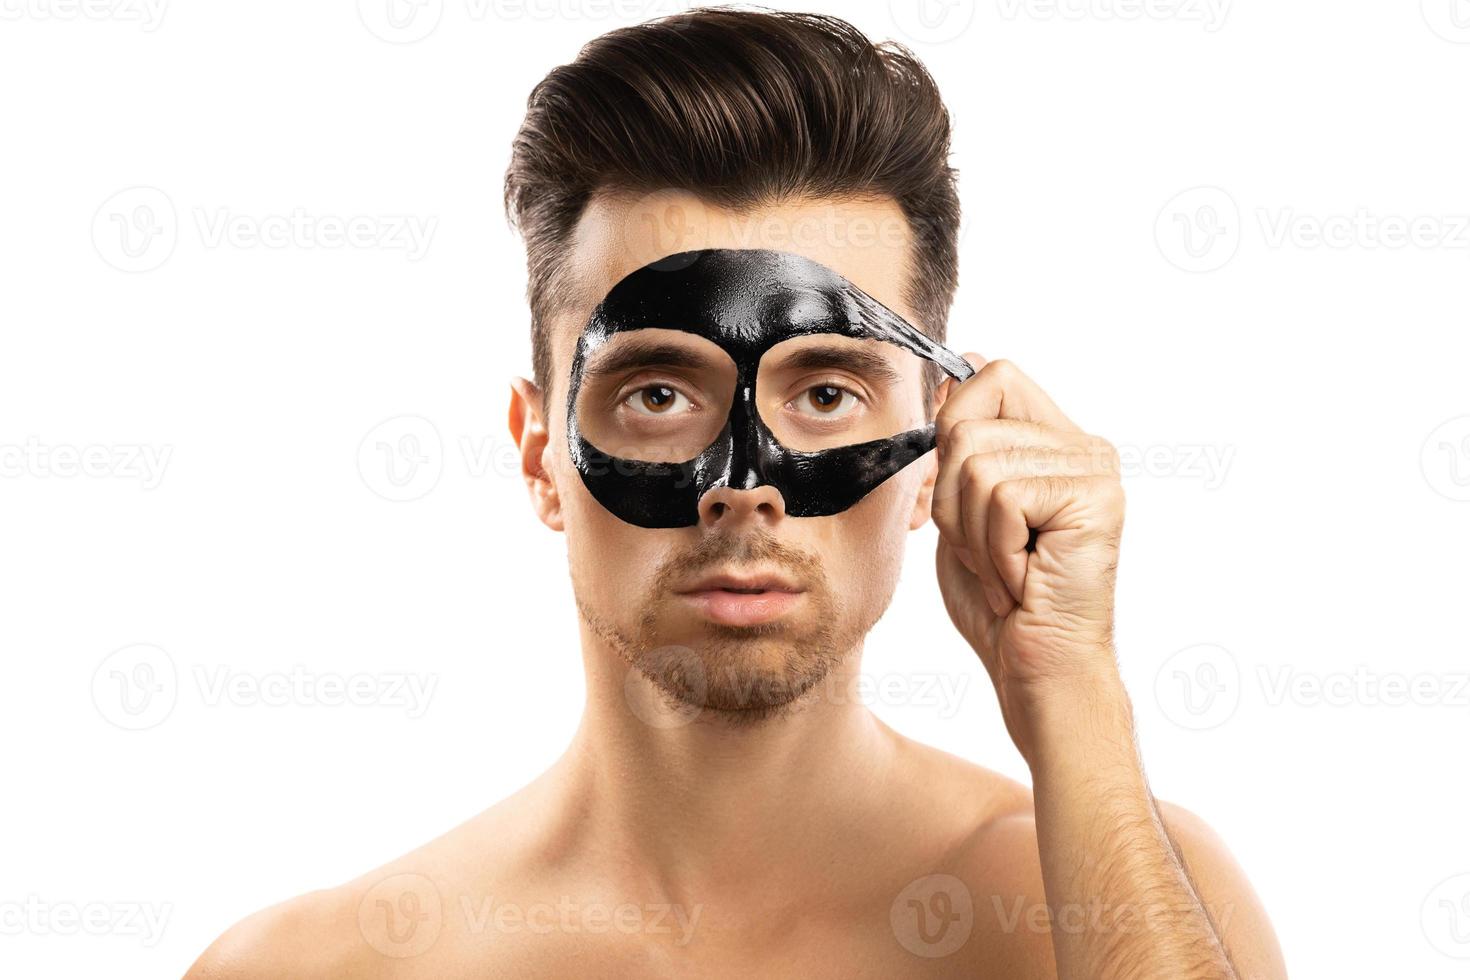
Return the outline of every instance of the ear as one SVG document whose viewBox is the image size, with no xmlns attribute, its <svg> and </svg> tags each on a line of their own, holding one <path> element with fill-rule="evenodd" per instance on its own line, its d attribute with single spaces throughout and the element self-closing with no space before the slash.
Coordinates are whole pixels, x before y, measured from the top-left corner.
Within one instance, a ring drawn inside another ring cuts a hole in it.
<svg viewBox="0 0 1470 980">
<path fill-rule="evenodd" d="M 938 476 L 938 457 L 936 452 L 929 452 L 922 457 L 921 464 L 925 467 L 923 479 L 919 487 L 910 521 L 910 530 L 916 530 L 928 522 L 931 516 L 933 494 Z M 936 389 L 933 412 L 936 417 L 940 408 L 958 382 L 952 378 L 946 378 Z"/>
<path fill-rule="evenodd" d="M 519 448 L 522 476 L 526 483 L 534 509 L 542 522 L 556 532 L 564 529 L 559 495 L 547 464 L 547 456 L 550 446 L 549 433 L 542 415 L 543 396 L 539 387 L 525 378 L 517 377 L 512 380 L 508 422 L 511 436 Z"/>
</svg>

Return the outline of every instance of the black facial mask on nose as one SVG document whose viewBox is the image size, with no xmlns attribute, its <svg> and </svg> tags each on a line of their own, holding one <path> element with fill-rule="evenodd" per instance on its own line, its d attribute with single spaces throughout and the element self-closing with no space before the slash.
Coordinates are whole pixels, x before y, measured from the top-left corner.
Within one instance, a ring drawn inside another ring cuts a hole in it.
<svg viewBox="0 0 1470 980">
<path fill-rule="evenodd" d="M 974 374 L 973 367 L 828 267 L 799 255 L 770 250 L 706 249 L 673 254 L 642 267 L 618 281 L 593 312 L 576 347 L 569 382 L 567 432 L 571 458 L 593 498 L 622 521 L 648 529 L 697 525 L 699 500 L 712 488 L 728 486 L 745 490 L 768 484 L 780 491 L 788 517 L 828 516 L 846 510 L 885 480 L 934 448 L 934 423 L 887 438 L 818 451 L 795 451 L 782 446 L 756 412 L 754 392 L 759 359 L 773 345 L 796 336 L 825 333 L 892 343 L 938 365 L 960 382 Z M 713 443 L 692 459 L 674 463 L 619 459 L 597 449 L 579 432 L 577 402 L 586 359 L 614 334 L 650 328 L 679 330 L 705 338 L 726 351 L 736 367 L 735 393 L 727 420 Z"/>
</svg>

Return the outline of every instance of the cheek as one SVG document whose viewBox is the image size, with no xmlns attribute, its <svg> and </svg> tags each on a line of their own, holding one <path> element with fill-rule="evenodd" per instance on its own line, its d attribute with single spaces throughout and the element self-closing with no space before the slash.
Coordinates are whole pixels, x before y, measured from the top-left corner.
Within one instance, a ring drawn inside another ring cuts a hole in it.
<svg viewBox="0 0 1470 980">
<path fill-rule="evenodd" d="M 640 608 L 655 577 L 660 559 L 669 549 L 661 537 L 664 532 L 634 527 L 615 518 L 583 493 L 581 501 L 566 518 L 566 539 L 569 567 L 580 600 L 589 603 L 608 620 L 626 626 Z"/>
<path fill-rule="evenodd" d="M 907 536 L 922 486 L 933 465 L 932 452 L 914 461 L 874 489 L 859 503 L 858 508 L 871 503 L 874 512 L 872 532 L 877 540 L 881 539 L 886 549 L 901 551 Z"/>
<path fill-rule="evenodd" d="M 820 537 L 821 554 L 829 577 L 845 594 L 863 597 L 863 602 L 884 601 L 891 595 L 899 576 L 918 479 L 906 476 L 916 467 L 910 467 L 877 487 L 855 505 L 840 514 L 811 520 L 826 525 Z"/>
<path fill-rule="evenodd" d="M 652 583 L 662 559 L 678 543 L 669 539 L 677 531 L 640 528 L 620 520 L 600 505 L 587 490 L 569 459 L 565 459 L 552 470 L 560 498 L 569 565 L 581 599 L 590 603 L 611 620 L 621 623 L 631 609 L 636 611 Z"/>
</svg>

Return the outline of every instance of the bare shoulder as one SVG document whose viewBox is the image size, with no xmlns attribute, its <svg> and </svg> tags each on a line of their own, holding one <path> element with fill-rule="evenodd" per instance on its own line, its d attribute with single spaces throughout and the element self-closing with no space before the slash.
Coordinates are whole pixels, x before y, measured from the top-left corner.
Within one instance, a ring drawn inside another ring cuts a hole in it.
<svg viewBox="0 0 1470 980">
<path fill-rule="evenodd" d="M 483 867 L 487 856 L 466 847 L 463 833 L 455 832 L 345 884 L 307 893 L 257 912 L 234 925 L 209 947 L 188 973 L 185 980 L 251 980 L 258 978 L 413 977 L 432 974 L 459 945 L 454 901 L 467 891 L 463 884 L 466 867 Z"/>
<path fill-rule="evenodd" d="M 977 885 L 975 917 L 977 933 L 985 934 L 1006 961 L 1007 977 L 1055 977 L 1050 932 L 1055 923 L 1047 906 L 1040 863 L 1034 810 L 1028 798 L 1027 804 L 994 816 L 978 827 L 966 859 L 970 880 Z M 1230 950 L 1243 980 L 1285 976 L 1283 959 L 1266 910 L 1228 846 L 1203 818 L 1183 807 L 1164 801 L 1156 803 L 1162 820 L 1203 903 Z M 1105 921 L 1107 910 L 1078 909 L 1073 911 L 1073 928 L 1089 922 Z"/>
<path fill-rule="evenodd" d="M 362 964 L 363 944 L 357 933 L 355 910 L 345 889 L 339 888 L 311 892 L 254 913 L 234 925 L 209 946 L 187 973 L 186 980 L 252 980 L 258 978 L 290 976 L 308 979 L 354 975 Z"/>
<path fill-rule="evenodd" d="M 228 929 L 204 952 L 186 976 L 186 980 L 249 980 L 256 977 L 337 978 L 348 976 L 400 977 L 431 976 L 443 967 L 445 956 L 463 953 L 464 942 L 456 902 L 472 891 L 469 882 L 473 876 L 488 877 L 514 888 L 521 870 L 517 865 L 527 849 L 517 837 L 518 811 L 511 798 L 395 860 L 344 884 L 313 891 L 254 913 Z"/>
<path fill-rule="evenodd" d="M 1036 927 L 1038 915 L 1044 917 L 1046 909 L 1036 849 L 1032 795 L 1028 786 L 1006 776 L 930 746 L 904 740 L 901 750 L 905 769 L 913 774 L 915 788 L 910 796 L 922 803 L 907 816 L 942 842 L 937 855 L 920 856 L 903 877 L 912 879 L 900 894 L 899 910 L 891 912 L 895 933 L 907 948 L 942 942 L 960 943 L 953 956 L 973 975 L 1021 980 L 1055 977 L 1050 937 L 1044 923 Z M 924 952 L 936 956 L 940 945 Z"/>
<path fill-rule="evenodd" d="M 1225 842 L 1204 819 L 1183 807 L 1159 800 L 1160 815 L 1179 851 L 1184 864 L 1217 928 L 1224 937 L 1243 980 L 1286 976 L 1284 960 L 1267 912 L 1244 870 L 1235 859 Z"/>
<path fill-rule="evenodd" d="M 935 747 L 909 739 L 889 730 L 898 750 L 900 769 L 910 774 L 916 794 L 924 800 L 923 809 L 930 819 L 946 813 L 955 820 L 955 826 L 968 838 L 977 821 L 986 822 L 1020 811 L 1030 812 L 1032 796 L 1028 787 L 1002 774 Z"/>
</svg>

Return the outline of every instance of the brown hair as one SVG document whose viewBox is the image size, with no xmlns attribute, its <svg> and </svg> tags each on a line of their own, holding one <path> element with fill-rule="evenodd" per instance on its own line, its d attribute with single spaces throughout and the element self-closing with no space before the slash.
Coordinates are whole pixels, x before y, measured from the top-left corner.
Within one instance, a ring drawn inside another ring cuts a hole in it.
<svg viewBox="0 0 1470 980">
<path fill-rule="evenodd" d="M 941 342 L 957 279 L 958 204 L 954 171 L 949 165 L 949 118 L 932 77 L 908 50 L 891 42 L 875 45 L 848 22 L 832 16 L 708 7 L 608 32 L 585 45 L 574 62 L 554 69 L 534 89 L 514 143 L 504 189 L 507 214 L 524 236 L 528 257 L 534 381 L 549 392 L 549 328 L 561 283 L 563 253 L 586 205 L 596 191 L 686 190 L 716 205 L 738 209 L 801 195 L 829 197 L 888 196 L 896 201 L 908 221 L 916 254 L 905 297 L 928 335 Z"/>
</svg>

